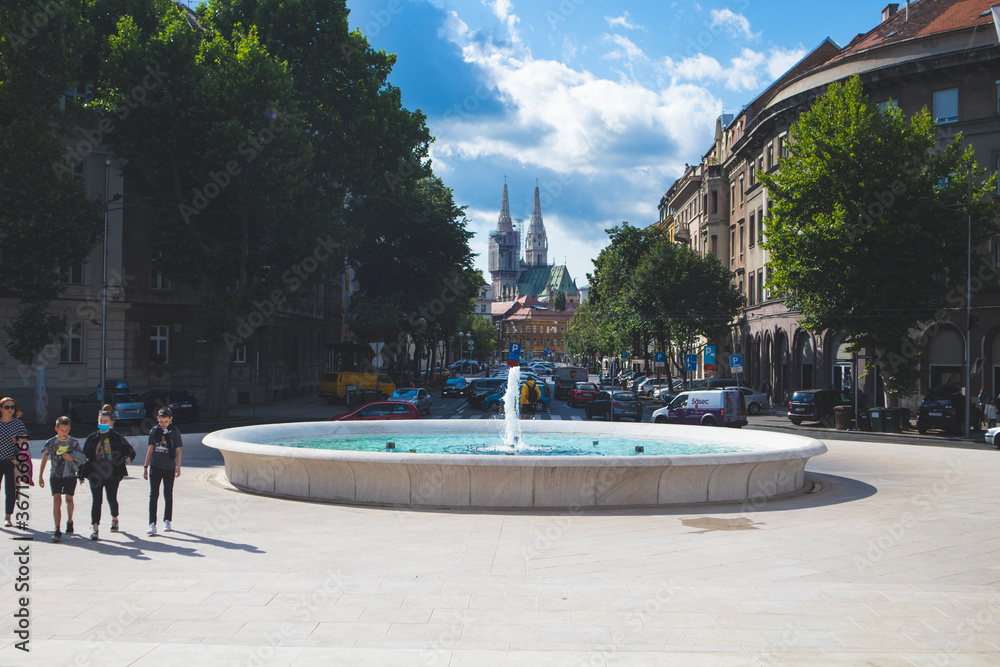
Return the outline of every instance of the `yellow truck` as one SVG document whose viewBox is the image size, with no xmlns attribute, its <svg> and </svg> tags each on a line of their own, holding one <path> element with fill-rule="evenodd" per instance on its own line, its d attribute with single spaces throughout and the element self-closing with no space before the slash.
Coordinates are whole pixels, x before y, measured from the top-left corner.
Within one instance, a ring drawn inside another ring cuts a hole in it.
<svg viewBox="0 0 1000 667">
<path fill-rule="evenodd" d="M 383 373 L 339 372 L 327 372 L 323 376 L 319 385 L 318 395 L 329 403 L 346 401 L 348 387 L 355 387 L 360 391 L 377 391 L 386 395 L 391 395 L 397 387 L 388 375 Z"/>
</svg>

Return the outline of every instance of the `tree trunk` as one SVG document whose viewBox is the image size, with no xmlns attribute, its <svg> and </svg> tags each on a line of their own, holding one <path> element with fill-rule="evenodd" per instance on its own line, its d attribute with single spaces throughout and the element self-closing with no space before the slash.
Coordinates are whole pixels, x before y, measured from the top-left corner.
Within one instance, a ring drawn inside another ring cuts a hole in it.
<svg viewBox="0 0 1000 667">
<path fill-rule="evenodd" d="M 34 396 L 35 423 L 42 425 L 46 424 L 49 420 L 48 413 L 48 397 L 46 383 L 46 364 L 43 352 L 39 352 L 36 362 L 35 371 Z"/>
</svg>

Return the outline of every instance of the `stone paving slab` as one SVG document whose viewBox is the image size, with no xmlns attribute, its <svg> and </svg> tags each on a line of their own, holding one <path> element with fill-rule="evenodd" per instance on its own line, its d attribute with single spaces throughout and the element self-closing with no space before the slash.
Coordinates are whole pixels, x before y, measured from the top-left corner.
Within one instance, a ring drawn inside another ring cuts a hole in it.
<svg viewBox="0 0 1000 667">
<path fill-rule="evenodd" d="M 121 484 L 122 533 L 102 532 L 98 543 L 88 540 L 89 490 L 78 490 L 76 523 L 82 535 L 50 543 L 51 501 L 47 490 L 30 489 L 30 530 L 0 532 L 0 665 L 290 665 L 604 665 L 1000 665 L 1000 508 L 995 501 L 1000 455 L 996 450 L 827 440 L 828 454 L 809 461 L 807 477 L 820 483 L 820 492 L 746 506 L 723 504 L 655 509 L 549 512 L 415 511 L 288 501 L 239 493 L 227 484 L 218 454 L 186 434 L 185 468 L 175 490 L 175 532 L 145 535 L 148 485 L 132 476 Z M 16 649 L 16 612 L 24 595 L 30 616 L 30 654 Z M 16 549 L 27 547 L 30 591 L 18 593 Z"/>
</svg>

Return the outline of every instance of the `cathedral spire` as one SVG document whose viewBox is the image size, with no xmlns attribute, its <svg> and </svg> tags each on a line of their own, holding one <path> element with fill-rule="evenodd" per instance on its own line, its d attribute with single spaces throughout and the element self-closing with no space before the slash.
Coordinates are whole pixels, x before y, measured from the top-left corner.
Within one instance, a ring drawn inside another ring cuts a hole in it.
<svg viewBox="0 0 1000 667">
<path fill-rule="evenodd" d="M 507 184 L 505 182 L 503 189 L 502 201 L 500 214 L 498 222 L 498 226 L 497 230 L 502 232 L 505 231 L 513 230 L 512 220 L 510 213 Z"/>
<path fill-rule="evenodd" d="M 530 266 L 543 266 L 547 264 L 547 238 L 541 214 L 540 195 L 539 186 L 535 186 L 533 210 L 525 245 L 526 263 Z"/>
</svg>

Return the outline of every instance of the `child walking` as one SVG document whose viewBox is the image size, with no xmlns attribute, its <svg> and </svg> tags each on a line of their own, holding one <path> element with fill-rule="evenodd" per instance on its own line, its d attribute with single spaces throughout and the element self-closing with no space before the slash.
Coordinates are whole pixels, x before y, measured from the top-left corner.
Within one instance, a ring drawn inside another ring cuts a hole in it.
<svg viewBox="0 0 1000 667">
<path fill-rule="evenodd" d="M 56 436 L 48 440 L 42 448 L 42 457 L 39 472 L 39 488 L 45 488 L 44 474 L 47 462 L 51 457 L 52 463 L 50 478 L 50 484 L 53 501 L 53 514 L 55 529 L 51 541 L 60 542 L 62 538 L 61 525 L 61 513 L 62 499 L 65 498 L 67 518 L 66 535 L 74 534 L 73 518 L 74 506 L 74 496 L 76 487 L 78 466 L 85 462 L 86 458 L 77 440 L 69 435 L 71 420 L 65 416 L 60 416 L 55 423 Z"/>
<path fill-rule="evenodd" d="M 122 435 L 113 429 L 114 423 L 114 414 L 112 406 L 105 404 L 98 414 L 98 431 L 91 434 L 84 443 L 84 453 L 87 458 L 83 471 L 90 484 L 92 499 L 91 515 L 92 527 L 91 540 L 98 540 L 103 501 L 102 492 L 106 495 L 112 518 L 110 532 L 119 532 L 119 505 L 117 495 L 120 482 L 127 474 L 126 462 L 132 462 L 136 455 L 134 449 Z"/>
<path fill-rule="evenodd" d="M 173 500 L 172 496 L 174 480 L 181 475 L 182 441 L 180 432 L 172 423 L 172 411 L 165 407 L 159 409 L 157 417 L 158 425 L 150 431 L 143 476 L 150 481 L 149 524 L 148 535 L 155 535 L 157 531 L 156 520 L 159 492 L 161 481 L 163 486 L 164 506 L 164 532 L 172 532 L 172 510 Z"/>
</svg>

